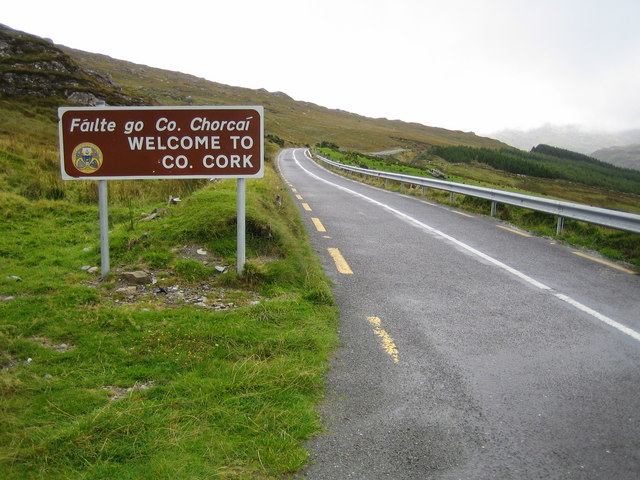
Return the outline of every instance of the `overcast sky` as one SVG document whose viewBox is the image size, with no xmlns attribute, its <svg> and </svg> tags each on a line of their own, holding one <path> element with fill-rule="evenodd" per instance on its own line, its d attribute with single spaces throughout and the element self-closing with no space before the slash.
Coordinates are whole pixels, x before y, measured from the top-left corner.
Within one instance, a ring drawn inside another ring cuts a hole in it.
<svg viewBox="0 0 640 480">
<path fill-rule="evenodd" d="M 76 48 L 156 67 L 180 71 L 225 84 L 284 92 L 297 99 L 370 116 L 419 122 L 427 125 L 487 134 L 505 128 L 532 128 L 547 124 L 570 124 L 605 130 L 640 128 L 640 0 L 181 0 L 144 2 L 113 0 L 101 2 L 65 0 L 19 1 L 4 2 L 0 16 L 0 23 Z"/>
</svg>

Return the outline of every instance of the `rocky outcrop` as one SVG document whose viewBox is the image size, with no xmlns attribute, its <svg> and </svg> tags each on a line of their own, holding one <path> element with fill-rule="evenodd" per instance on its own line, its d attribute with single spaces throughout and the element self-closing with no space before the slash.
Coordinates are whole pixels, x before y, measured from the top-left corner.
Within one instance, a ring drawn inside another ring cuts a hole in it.
<svg viewBox="0 0 640 480">
<path fill-rule="evenodd" d="M 50 41 L 22 32 L 14 30 L 0 23 L 0 97 L 30 97 L 31 101 L 44 100 L 50 103 L 91 106 L 103 102 L 113 105 L 140 105 L 149 103 L 149 99 L 129 95 L 120 89 L 107 78 L 85 70 L 68 55 Z"/>
</svg>

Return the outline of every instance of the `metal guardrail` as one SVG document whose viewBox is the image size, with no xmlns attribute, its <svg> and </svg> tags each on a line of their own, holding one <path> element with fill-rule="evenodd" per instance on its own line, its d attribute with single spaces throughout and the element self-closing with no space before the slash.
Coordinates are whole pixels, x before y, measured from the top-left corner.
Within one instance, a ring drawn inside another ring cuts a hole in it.
<svg viewBox="0 0 640 480">
<path fill-rule="evenodd" d="M 565 218 L 573 219 L 614 229 L 635 233 L 640 233 L 640 215 L 626 212 L 562 201 L 490 188 L 469 185 L 441 180 L 374 170 L 346 165 L 333 161 L 319 155 L 315 155 L 323 162 L 335 168 L 374 177 L 451 192 L 453 194 L 460 194 L 492 201 L 491 215 L 495 217 L 497 204 L 506 204 L 558 216 L 557 231 L 559 235 L 562 231 Z"/>
</svg>

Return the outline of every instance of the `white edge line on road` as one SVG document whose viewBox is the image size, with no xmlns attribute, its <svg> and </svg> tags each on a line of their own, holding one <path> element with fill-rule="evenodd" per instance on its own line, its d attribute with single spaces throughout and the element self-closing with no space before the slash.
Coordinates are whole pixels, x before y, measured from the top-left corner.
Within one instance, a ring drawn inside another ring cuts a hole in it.
<svg viewBox="0 0 640 480">
<path fill-rule="evenodd" d="M 320 181 L 352 195 L 359 197 L 367 201 L 383 208 L 404 220 L 416 226 L 434 234 L 456 245 L 474 255 L 492 264 L 523 280 L 533 286 L 545 291 L 553 291 L 550 287 L 488 255 L 443 232 L 432 227 L 390 206 L 347 188 L 320 177 L 311 172 L 301 165 L 296 157 L 296 150 L 292 150 L 293 158 L 298 167 L 310 176 Z M 598 312 L 566 295 L 559 293 L 552 294 L 557 298 L 565 302 L 598 320 L 614 328 L 640 342 L 640 333 Z"/>
<path fill-rule="evenodd" d="M 584 305 L 568 296 L 560 293 L 556 293 L 555 296 L 578 309 L 590 315 L 604 323 L 614 328 L 615 328 L 638 341 L 640 341 L 640 333 L 594 310 L 589 307 Z"/>
</svg>

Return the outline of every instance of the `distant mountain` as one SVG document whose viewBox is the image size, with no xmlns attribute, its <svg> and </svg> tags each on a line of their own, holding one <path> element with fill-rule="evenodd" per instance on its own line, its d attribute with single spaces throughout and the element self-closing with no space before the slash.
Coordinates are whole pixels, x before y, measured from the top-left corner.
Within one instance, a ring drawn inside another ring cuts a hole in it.
<svg viewBox="0 0 640 480">
<path fill-rule="evenodd" d="M 594 152 L 608 147 L 635 144 L 640 144 L 640 129 L 630 130 L 619 132 L 605 132 L 589 131 L 577 126 L 559 126 L 548 124 L 538 128 L 527 130 L 507 129 L 487 135 L 513 146 L 527 151 L 537 145 L 542 144 L 552 145 L 569 150 L 590 155 Z"/>
<path fill-rule="evenodd" d="M 406 149 L 423 150 L 431 145 L 465 145 L 492 148 L 500 148 L 506 146 L 497 140 L 478 136 L 471 132 L 455 131 L 413 123 L 381 118 L 374 119 L 337 109 L 329 109 L 312 103 L 296 100 L 282 92 L 270 92 L 265 89 L 252 89 L 222 84 L 183 73 L 136 64 L 102 55 L 59 46 L 64 52 L 85 69 L 110 80 L 124 90 L 136 95 L 149 97 L 161 105 L 264 105 L 266 133 L 276 136 L 291 145 L 313 145 L 322 141 L 330 141 L 346 149 L 366 151 L 373 150 Z"/>
<path fill-rule="evenodd" d="M 591 156 L 598 159 L 612 164 L 618 166 L 631 169 L 640 170 L 640 144 L 633 144 L 631 145 L 610 147 L 598 150 L 592 153 Z"/>
<path fill-rule="evenodd" d="M 63 105 L 95 105 L 102 101 L 114 105 L 264 105 L 266 133 L 290 145 L 311 145 L 326 140 L 336 143 L 344 148 L 357 150 L 424 149 L 431 145 L 465 145 L 500 149 L 504 144 L 493 139 L 480 137 L 471 132 L 454 131 L 395 120 L 375 119 L 339 110 L 333 110 L 307 102 L 296 101 L 284 93 L 230 86 L 210 81 L 183 73 L 165 70 L 115 59 L 107 56 L 68 48 L 28 33 L 17 31 L 0 23 L 0 107 L 21 111 L 27 108 L 45 108 L 50 116 L 56 118 L 55 107 Z"/>
</svg>

